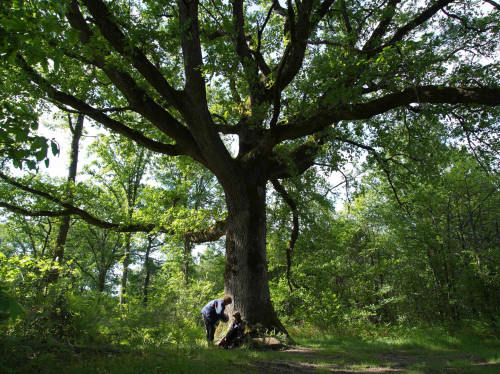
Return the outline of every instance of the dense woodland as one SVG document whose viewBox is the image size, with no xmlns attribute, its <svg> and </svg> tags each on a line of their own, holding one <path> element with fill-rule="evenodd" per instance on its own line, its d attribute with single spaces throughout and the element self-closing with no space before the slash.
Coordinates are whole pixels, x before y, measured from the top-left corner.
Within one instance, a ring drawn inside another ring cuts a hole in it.
<svg viewBox="0 0 500 374">
<path fill-rule="evenodd" d="M 200 310 L 206 302 L 227 292 L 235 297 L 234 307 L 253 325 L 285 336 L 292 325 L 328 331 L 386 326 L 457 325 L 481 333 L 500 333 L 500 88 L 499 45 L 500 5 L 493 1 L 332 0 L 272 1 L 190 1 L 4 0 L 0 5 L 0 312 L 2 337 L 64 341 L 79 344 L 176 345 L 204 340 Z M 53 175 L 54 156 L 66 161 L 67 176 Z M 52 139 L 37 132 L 40 122 L 59 134 Z"/>
<path fill-rule="evenodd" d="M 350 326 L 354 328 L 374 324 L 414 326 L 422 324 L 459 325 L 486 331 L 498 331 L 500 245 L 498 176 L 486 172 L 466 150 L 450 150 L 438 169 L 398 190 L 405 202 L 403 208 L 395 201 L 393 191 L 382 175 L 364 172 L 341 209 L 334 207 L 334 190 L 324 178 L 318 187 L 318 173 L 310 173 L 311 180 L 287 184 L 290 197 L 296 202 L 295 211 L 275 193 L 268 196 L 268 247 L 271 296 L 278 315 L 289 325 L 310 325 L 326 330 Z M 181 236 L 152 233 L 122 233 L 97 227 L 78 219 L 71 220 L 66 244 L 65 259 L 57 285 L 50 283 L 55 244 L 62 219 L 55 217 L 33 218 L 5 212 L 1 232 L 2 266 L 2 295 L 8 299 L 13 319 L 8 326 L 9 334 L 52 334 L 90 339 L 104 338 L 142 340 L 144 344 L 178 343 L 203 338 L 199 312 L 204 303 L 224 292 L 223 276 L 225 263 L 223 240 L 207 246 L 195 257 L 189 252 L 197 247 L 184 242 Z M 100 155 L 81 175 L 80 193 L 91 197 L 89 205 L 101 210 L 102 215 L 127 214 L 127 181 L 138 179 L 138 174 L 149 175 L 136 161 L 134 148 L 120 149 L 107 137 L 102 136 L 91 147 Z M 174 163 L 162 171 L 155 186 L 139 180 L 136 199 L 145 207 L 167 199 L 177 200 L 176 218 L 180 224 L 191 217 L 192 207 L 222 210 L 223 204 L 210 181 L 184 163 Z M 291 251 L 292 216 L 300 221 L 300 233 Z M 133 170 L 133 175 L 124 175 L 127 170 Z M 3 313 L 8 312 L 4 298 Z M 30 199 L 23 193 L 18 199 Z"/>
</svg>

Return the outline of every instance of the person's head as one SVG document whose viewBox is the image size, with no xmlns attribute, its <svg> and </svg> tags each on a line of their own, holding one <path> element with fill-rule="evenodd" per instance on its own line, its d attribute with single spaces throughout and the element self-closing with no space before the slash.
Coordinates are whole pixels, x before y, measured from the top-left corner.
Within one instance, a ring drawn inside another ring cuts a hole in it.
<svg viewBox="0 0 500 374">
<path fill-rule="evenodd" d="M 234 312 L 233 315 L 233 319 L 236 321 L 240 321 L 241 319 L 241 314 L 238 312 Z"/>
<path fill-rule="evenodd" d="M 227 305 L 232 303 L 232 297 L 229 295 L 227 294 L 222 297 L 223 304 Z"/>
</svg>

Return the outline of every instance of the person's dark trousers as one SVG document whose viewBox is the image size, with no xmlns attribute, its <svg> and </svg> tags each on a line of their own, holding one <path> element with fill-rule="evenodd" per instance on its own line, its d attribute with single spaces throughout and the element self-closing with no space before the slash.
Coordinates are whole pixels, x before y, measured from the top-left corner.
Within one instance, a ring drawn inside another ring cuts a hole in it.
<svg viewBox="0 0 500 374">
<path fill-rule="evenodd" d="M 214 340 L 215 326 L 203 313 L 202 315 L 206 330 L 206 337 L 207 341 L 212 341 Z"/>
</svg>

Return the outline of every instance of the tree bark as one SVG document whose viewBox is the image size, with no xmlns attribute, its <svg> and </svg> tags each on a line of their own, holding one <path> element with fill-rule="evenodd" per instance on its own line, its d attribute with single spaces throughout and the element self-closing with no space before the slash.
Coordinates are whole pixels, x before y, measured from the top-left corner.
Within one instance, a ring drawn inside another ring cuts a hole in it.
<svg viewBox="0 0 500 374">
<path fill-rule="evenodd" d="M 153 246 L 152 244 L 153 242 L 153 238 L 149 236 L 148 237 L 148 242 L 145 255 L 144 268 L 146 273 L 143 288 L 143 305 L 147 305 L 148 301 L 148 293 L 150 281 L 151 271 L 150 256 L 150 252 Z"/>
<path fill-rule="evenodd" d="M 99 293 L 103 293 L 105 288 L 106 279 L 107 273 L 107 269 L 103 268 L 104 269 L 99 269 L 97 286 L 98 290 Z"/>
<path fill-rule="evenodd" d="M 260 327 L 266 330 L 272 330 L 287 333 L 277 316 L 271 302 L 268 280 L 268 271 L 266 255 L 266 183 L 265 178 L 252 183 L 248 181 L 237 196 L 226 195 L 228 214 L 226 242 L 225 292 L 233 296 L 234 301 L 228 312 L 239 311 L 251 326 Z"/>
</svg>

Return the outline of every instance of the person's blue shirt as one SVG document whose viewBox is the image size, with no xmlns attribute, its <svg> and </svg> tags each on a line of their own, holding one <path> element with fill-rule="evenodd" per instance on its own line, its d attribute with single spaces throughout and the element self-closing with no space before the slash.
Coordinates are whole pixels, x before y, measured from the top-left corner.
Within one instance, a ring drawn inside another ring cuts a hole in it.
<svg viewBox="0 0 500 374">
<path fill-rule="evenodd" d="M 211 301 L 203 307 L 201 313 L 208 319 L 211 324 L 215 324 L 219 319 L 227 323 L 228 317 L 224 314 L 225 306 L 224 302 L 220 299 L 216 299 Z"/>
</svg>

